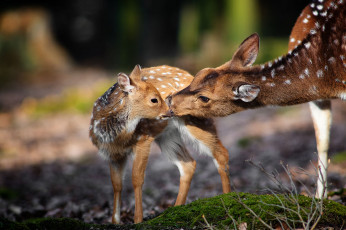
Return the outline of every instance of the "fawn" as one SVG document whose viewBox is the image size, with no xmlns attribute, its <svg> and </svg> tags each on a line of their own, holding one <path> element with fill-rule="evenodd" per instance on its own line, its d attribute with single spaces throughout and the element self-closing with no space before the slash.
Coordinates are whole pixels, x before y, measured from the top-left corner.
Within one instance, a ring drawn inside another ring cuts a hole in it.
<svg viewBox="0 0 346 230">
<path fill-rule="evenodd" d="M 305 18 L 298 20 L 296 30 L 306 31 L 306 36 L 301 39 L 298 45 L 284 56 L 261 65 L 252 66 L 257 56 L 259 47 L 259 36 L 254 34 L 244 40 L 230 61 L 216 68 L 205 68 L 199 72 L 188 87 L 168 98 L 172 114 L 177 116 L 190 115 L 201 117 L 226 116 L 243 110 L 256 108 L 268 105 L 277 105 L 282 106 L 303 103 L 316 100 L 337 98 L 346 99 L 346 63 L 345 59 L 346 51 L 346 12 L 344 0 L 338 0 L 324 5 L 319 0 L 311 5 Z M 325 181 L 327 164 L 326 157 L 322 155 L 323 165 L 320 169 L 319 181 Z M 313 19 L 314 25 L 306 24 Z M 318 196 L 322 197 L 320 184 L 319 192 Z M 325 120 L 330 120 L 327 113 Z M 320 154 L 324 152 L 321 146 Z M 291 40 L 296 39 L 291 36 Z"/>
<path fill-rule="evenodd" d="M 184 70 L 168 66 L 161 66 L 142 69 L 137 65 L 129 76 L 123 73 L 118 74 L 118 81 L 103 95 L 95 102 L 92 114 L 89 134 L 93 144 L 98 148 L 99 154 L 109 162 L 110 172 L 114 193 L 114 203 L 112 219 L 112 223 L 120 223 L 120 209 L 123 171 L 128 157 L 133 154 L 132 182 L 135 195 L 135 204 L 134 223 L 141 222 L 143 218 L 142 201 L 142 186 L 144 182 L 144 174 L 150 150 L 150 146 L 153 141 L 157 143 L 162 151 L 178 168 L 180 172 L 180 186 L 175 205 L 180 205 L 185 203 L 191 180 L 195 170 L 196 164 L 183 143 L 188 142 L 198 151 L 214 158 L 214 162 L 221 177 L 223 192 L 226 193 L 230 192 L 230 184 L 228 174 L 228 163 L 229 157 L 227 149 L 223 146 L 219 139 L 212 119 L 187 116 L 172 118 L 164 120 L 158 118 L 163 116 L 169 109 L 163 99 L 186 86 L 192 81 L 193 77 Z"/>
</svg>

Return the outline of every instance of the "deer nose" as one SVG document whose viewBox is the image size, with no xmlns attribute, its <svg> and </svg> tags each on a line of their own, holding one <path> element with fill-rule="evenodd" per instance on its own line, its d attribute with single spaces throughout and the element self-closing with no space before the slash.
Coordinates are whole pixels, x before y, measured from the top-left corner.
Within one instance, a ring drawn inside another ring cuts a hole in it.
<svg viewBox="0 0 346 230">
<path fill-rule="evenodd" d="M 174 116 L 174 112 L 170 109 L 166 112 L 166 114 L 162 116 L 165 118 L 173 117 Z"/>
</svg>

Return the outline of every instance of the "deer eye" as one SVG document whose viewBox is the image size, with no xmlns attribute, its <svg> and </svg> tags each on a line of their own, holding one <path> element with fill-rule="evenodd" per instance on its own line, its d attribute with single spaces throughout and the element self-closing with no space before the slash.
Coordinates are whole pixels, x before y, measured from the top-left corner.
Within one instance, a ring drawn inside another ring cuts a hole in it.
<svg viewBox="0 0 346 230">
<path fill-rule="evenodd" d="M 153 103 L 158 103 L 158 99 L 156 98 L 152 98 L 151 101 Z"/>
<path fill-rule="evenodd" d="M 199 96 L 199 99 L 203 101 L 205 103 L 209 102 L 210 99 L 207 97 L 203 96 Z"/>
</svg>

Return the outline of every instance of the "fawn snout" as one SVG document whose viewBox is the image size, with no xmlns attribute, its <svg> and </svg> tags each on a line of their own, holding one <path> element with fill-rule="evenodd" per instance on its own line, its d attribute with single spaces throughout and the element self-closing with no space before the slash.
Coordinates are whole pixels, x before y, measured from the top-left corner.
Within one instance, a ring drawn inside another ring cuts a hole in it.
<svg viewBox="0 0 346 230">
<path fill-rule="evenodd" d="M 168 109 L 165 114 L 160 117 L 165 118 L 173 117 L 174 115 L 174 114 L 171 108 L 170 109 L 172 100 L 172 95 L 169 95 L 165 100 L 166 104 L 168 105 Z"/>
</svg>

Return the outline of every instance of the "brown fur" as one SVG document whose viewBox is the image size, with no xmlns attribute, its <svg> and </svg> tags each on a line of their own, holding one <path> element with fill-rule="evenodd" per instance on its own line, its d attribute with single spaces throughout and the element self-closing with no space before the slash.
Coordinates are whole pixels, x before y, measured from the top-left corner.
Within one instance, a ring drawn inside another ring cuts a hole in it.
<svg viewBox="0 0 346 230">
<path fill-rule="evenodd" d="M 335 1 L 333 6 L 326 11 L 317 12 L 319 16 L 314 23 L 314 27 L 306 33 L 300 44 L 285 56 L 260 66 L 251 66 L 257 55 L 259 44 L 259 36 L 255 34 L 246 39 L 240 46 L 230 61 L 216 68 L 207 68 L 200 71 L 186 89 L 173 95 L 170 106 L 175 115 L 181 116 L 189 114 L 195 116 L 203 117 L 224 116 L 244 110 L 269 105 L 292 105 L 320 99 L 344 98 L 346 91 L 346 40 L 345 3 Z M 210 78 L 210 74 L 217 72 L 217 78 Z M 209 98 L 208 102 L 203 102 L 202 97 Z"/>
</svg>

